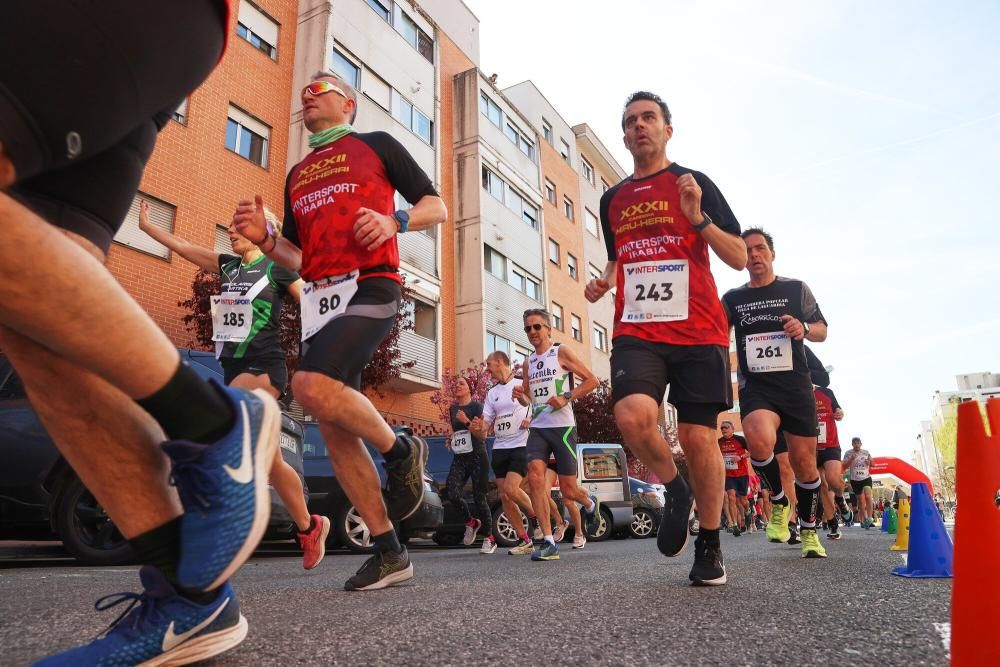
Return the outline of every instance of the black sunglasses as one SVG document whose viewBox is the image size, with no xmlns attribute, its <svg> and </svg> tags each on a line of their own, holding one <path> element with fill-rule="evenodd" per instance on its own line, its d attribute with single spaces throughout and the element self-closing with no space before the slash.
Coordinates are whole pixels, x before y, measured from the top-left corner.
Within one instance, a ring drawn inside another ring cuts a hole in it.
<svg viewBox="0 0 1000 667">
<path fill-rule="evenodd" d="M 524 326 L 524 332 L 529 333 L 532 331 L 540 331 L 544 325 L 536 323 L 534 324 Z"/>
</svg>

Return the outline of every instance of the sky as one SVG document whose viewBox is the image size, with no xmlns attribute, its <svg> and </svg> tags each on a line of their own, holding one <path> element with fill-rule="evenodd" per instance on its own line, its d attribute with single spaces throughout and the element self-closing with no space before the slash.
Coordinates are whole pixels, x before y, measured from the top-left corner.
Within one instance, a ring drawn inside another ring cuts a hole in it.
<svg viewBox="0 0 1000 667">
<path fill-rule="evenodd" d="M 939 3 L 908 0 L 815 2 L 634 1 L 620 5 L 599 1 L 464 0 L 480 20 L 481 70 L 497 74 L 501 89 L 530 78 L 570 125 L 587 122 L 629 174 L 633 163 L 621 141 L 620 116 L 628 94 L 643 89 L 659 93 L 671 108 L 675 133 L 666 150 L 669 159 L 707 174 L 722 191 L 743 227 L 761 226 L 775 236 L 775 272 L 807 281 L 830 325 L 828 341 L 811 346 L 824 363 L 835 366 L 830 382 L 847 415 L 839 427 L 842 442 L 859 434 L 872 454 L 911 459 L 921 421 L 931 417 L 934 391 L 955 389 L 955 374 L 1000 370 L 1000 223 L 1000 109 L 1000 2 Z M 733 271 L 713 257 L 713 271 L 721 293 L 747 281 L 747 273 Z"/>
</svg>

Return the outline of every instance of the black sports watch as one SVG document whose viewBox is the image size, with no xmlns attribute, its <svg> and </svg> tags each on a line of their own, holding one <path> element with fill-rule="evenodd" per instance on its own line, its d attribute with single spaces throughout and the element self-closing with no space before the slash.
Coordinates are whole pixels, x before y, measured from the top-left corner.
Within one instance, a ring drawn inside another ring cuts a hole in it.
<svg viewBox="0 0 1000 667">
<path fill-rule="evenodd" d="M 571 391 L 564 391 L 562 395 L 565 400 L 569 401 L 573 398 L 572 397 Z"/>
<path fill-rule="evenodd" d="M 403 210 L 396 210 L 393 214 L 393 216 L 398 223 L 399 227 L 398 233 L 405 233 L 407 230 L 409 222 L 409 215 L 407 211 Z"/>
<path fill-rule="evenodd" d="M 701 231 L 714 222 L 708 214 L 702 209 L 701 213 L 704 219 L 702 223 L 697 225 L 692 225 L 693 229 L 700 232 Z"/>
</svg>

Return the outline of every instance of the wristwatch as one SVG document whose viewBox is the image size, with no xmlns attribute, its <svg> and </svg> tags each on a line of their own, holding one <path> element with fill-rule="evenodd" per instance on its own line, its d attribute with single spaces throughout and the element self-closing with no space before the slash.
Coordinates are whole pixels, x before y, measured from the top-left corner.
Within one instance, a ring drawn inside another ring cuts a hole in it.
<svg viewBox="0 0 1000 667">
<path fill-rule="evenodd" d="M 403 210 L 396 210 L 393 214 L 393 216 L 399 225 L 398 233 L 405 233 L 407 230 L 409 222 L 409 215 L 407 211 Z"/>
<path fill-rule="evenodd" d="M 569 401 L 573 398 L 572 397 L 571 391 L 564 391 L 562 395 L 565 400 Z"/>
<path fill-rule="evenodd" d="M 693 229 L 700 232 L 701 231 L 714 222 L 708 214 L 702 209 L 701 213 L 704 219 L 702 223 L 696 225 L 692 225 Z"/>
<path fill-rule="evenodd" d="M 808 336 L 810 330 L 809 323 L 802 321 L 804 332 L 803 337 Z"/>
</svg>

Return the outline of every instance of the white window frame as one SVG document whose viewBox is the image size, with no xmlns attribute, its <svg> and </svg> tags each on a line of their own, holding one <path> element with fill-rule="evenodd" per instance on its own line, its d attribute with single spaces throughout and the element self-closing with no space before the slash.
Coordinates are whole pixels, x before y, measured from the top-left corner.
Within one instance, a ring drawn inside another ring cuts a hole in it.
<svg viewBox="0 0 1000 667">
<path fill-rule="evenodd" d="M 548 240 L 548 258 L 551 263 L 561 267 L 561 251 L 559 243 L 550 237 Z M 553 250 L 555 256 L 553 258 Z"/>
<path fill-rule="evenodd" d="M 262 162 L 258 163 L 239 152 L 242 141 L 242 134 L 237 130 L 235 146 L 231 148 L 226 145 L 227 149 L 254 164 L 267 169 L 269 162 L 270 139 L 271 127 L 234 105 L 230 102 L 227 119 L 227 135 L 228 133 L 228 120 L 236 123 L 238 128 L 242 128 L 263 139 L 264 143 L 262 154 Z"/>
<path fill-rule="evenodd" d="M 280 24 L 272 17 L 267 14 L 260 8 L 246 0 L 240 0 L 238 11 L 238 19 L 237 34 L 246 41 L 273 60 L 277 60 L 277 55 Z M 251 35 L 270 47 L 270 52 L 266 52 L 253 43 Z M 239 35 L 239 30 L 241 26 L 248 32 L 247 36 Z"/>
<path fill-rule="evenodd" d="M 584 177 L 591 185 L 595 185 L 595 172 L 593 167 L 585 157 L 581 156 L 581 168 L 583 172 Z"/>
<path fill-rule="evenodd" d="M 582 343 L 582 319 L 577 315 L 571 313 L 571 334 L 574 340 Z"/>
<path fill-rule="evenodd" d="M 588 232 L 594 236 L 599 238 L 600 222 L 598 218 L 590 209 L 585 207 L 585 226 Z"/>
</svg>

